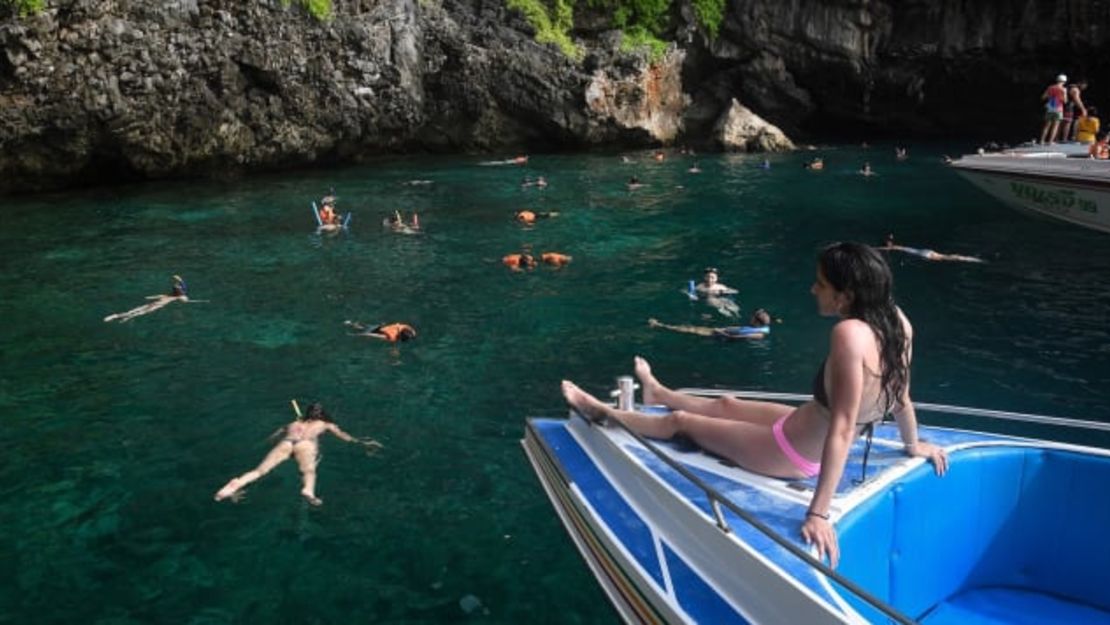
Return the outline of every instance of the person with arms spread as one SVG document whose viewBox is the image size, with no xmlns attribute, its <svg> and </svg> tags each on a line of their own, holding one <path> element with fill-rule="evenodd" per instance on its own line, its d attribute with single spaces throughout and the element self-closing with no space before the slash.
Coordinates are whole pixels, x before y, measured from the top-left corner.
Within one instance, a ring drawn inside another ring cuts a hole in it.
<svg viewBox="0 0 1110 625">
<path fill-rule="evenodd" d="M 295 457 L 302 475 L 301 495 L 312 505 L 319 506 L 324 502 L 315 495 L 316 481 L 316 469 L 318 462 L 318 438 L 325 433 L 331 433 L 346 442 L 359 443 L 372 453 L 382 445 L 372 439 L 358 439 L 346 433 L 333 422 L 319 403 L 312 404 L 303 416 L 294 399 L 293 404 L 298 419 L 275 431 L 271 439 L 284 433 L 284 438 L 270 451 L 256 468 L 230 480 L 215 494 L 214 499 L 219 502 L 229 498 L 236 500 L 240 498 L 242 489 L 265 475 L 278 465 L 291 457 Z"/>
</svg>

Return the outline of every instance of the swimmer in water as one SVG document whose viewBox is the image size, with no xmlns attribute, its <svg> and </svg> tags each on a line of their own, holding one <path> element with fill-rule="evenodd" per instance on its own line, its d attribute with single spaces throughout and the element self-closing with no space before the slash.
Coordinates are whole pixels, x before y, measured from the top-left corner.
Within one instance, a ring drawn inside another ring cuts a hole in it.
<svg viewBox="0 0 1110 625">
<path fill-rule="evenodd" d="M 863 166 L 858 173 L 863 176 L 868 177 L 876 175 L 874 171 L 873 171 L 869 162 L 865 162 Z"/>
<path fill-rule="evenodd" d="M 230 480 L 215 494 L 214 499 L 219 502 L 230 498 L 235 501 L 240 500 L 242 489 L 265 475 L 278 465 L 293 456 L 296 460 L 302 475 L 301 495 L 312 505 L 319 506 L 324 502 L 315 495 L 316 479 L 316 469 L 318 462 L 318 439 L 320 435 L 329 432 L 346 442 L 358 443 L 371 453 L 383 446 L 373 439 L 358 439 L 341 430 L 330 418 L 319 403 L 313 403 L 303 417 L 294 400 L 293 405 L 298 419 L 277 430 L 270 438 L 284 434 L 284 438 L 270 451 L 256 468 Z"/>
<path fill-rule="evenodd" d="M 647 324 L 651 327 L 670 330 L 676 332 L 730 340 L 740 339 L 751 340 L 763 339 L 770 334 L 770 325 L 772 321 L 770 314 L 765 309 L 758 309 L 753 313 L 746 326 L 711 327 L 688 325 L 673 325 L 663 323 L 653 318 L 649 319 Z"/>
<path fill-rule="evenodd" d="M 521 187 L 526 188 L 534 187 L 542 189 L 547 187 L 548 184 L 544 176 L 540 176 L 534 180 L 530 177 L 527 176 L 522 180 Z"/>
<path fill-rule="evenodd" d="M 719 274 L 717 269 L 713 267 L 707 267 L 704 272 L 703 281 L 695 286 L 697 293 L 708 295 L 733 295 L 738 294 L 738 291 L 719 282 Z"/>
<path fill-rule="evenodd" d="M 102 321 L 107 322 L 118 321 L 122 323 L 127 322 L 136 317 L 148 314 L 177 301 L 190 303 L 187 293 L 187 286 L 184 280 L 178 275 L 173 275 L 170 294 L 151 295 L 146 297 L 151 302 L 121 313 L 117 313 L 106 316 Z M 197 300 L 191 303 L 198 303 L 202 300 Z"/>
<path fill-rule="evenodd" d="M 537 212 L 528 210 L 521 210 L 514 214 L 514 219 L 519 222 L 526 225 L 534 224 L 537 220 L 549 218 L 558 216 L 560 212 L 554 211 Z"/>
<path fill-rule="evenodd" d="M 819 171 L 824 169 L 824 163 L 822 158 L 818 157 L 809 162 L 805 164 L 805 168 L 811 170 Z"/>
<path fill-rule="evenodd" d="M 626 185 L 629 191 L 633 191 L 641 188 L 645 185 L 640 181 L 638 177 L 632 175 Z"/>
<path fill-rule="evenodd" d="M 893 234 L 888 234 L 883 246 L 878 249 L 889 251 L 898 251 L 917 256 L 930 261 L 944 261 L 978 263 L 984 263 L 987 262 L 979 257 L 956 254 L 950 254 L 940 253 L 930 249 L 914 248 L 895 244 Z"/>
<path fill-rule="evenodd" d="M 895 148 L 896 160 L 903 161 L 908 159 L 908 149 L 900 146 Z"/>
<path fill-rule="evenodd" d="M 528 163 L 529 157 L 526 155 L 519 155 L 512 159 L 512 164 L 519 165 L 524 165 Z"/>
<path fill-rule="evenodd" d="M 399 210 L 395 210 L 393 215 L 384 219 L 382 223 L 384 227 L 396 232 L 404 234 L 416 234 L 420 232 L 421 228 L 417 212 L 413 212 L 410 223 L 406 224 Z"/>
<path fill-rule="evenodd" d="M 687 170 L 687 172 L 695 174 L 703 172 L 696 162 Z"/>
<path fill-rule="evenodd" d="M 504 256 L 501 260 L 502 264 L 508 267 L 515 272 L 534 269 L 537 263 L 535 259 L 530 253 L 522 253 L 520 254 L 511 254 Z"/>
<path fill-rule="evenodd" d="M 541 262 L 557 267 L 562 267 L 570 263 L 573 257 L 557 252 L 545 252 L 541 254 Z"/>
<path fill-rule="evenodd" d="M 381 324 L 371 327 L 356 321 L 345 320 L 343 324 L 358 332 L 353 336 L 360 336 L 385 340 L 391 343 L 404 342 L 414 339 L 417 335 L 415 329 L 408 325 L 400 322 L 389 324 Z"/>
<path fill-rule="evenodd" d="M 767 159 L 763 159 L 760 165 L 761 170 L 762 169 L 768 170 L 771 168 L 771 164 L 769 160 Z"/>
</svg>

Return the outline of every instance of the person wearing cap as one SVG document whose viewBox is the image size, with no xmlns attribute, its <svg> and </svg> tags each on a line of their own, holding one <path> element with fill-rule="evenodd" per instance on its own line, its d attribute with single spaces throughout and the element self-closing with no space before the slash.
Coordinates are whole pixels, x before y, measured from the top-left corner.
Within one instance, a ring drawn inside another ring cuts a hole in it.
<svg viewBox="0 0 1110 625">
<path fill-rule="evenodd" d="M 1049 86 L 1042 95 L 1042 99 L 1045 103 L 1045 119 L 1040 138 L 1041 145 L 1047 142 L 1054 143 L 1059 126 L 1063 116 L 1064 105 L 1067 99 L 1067 93 L 1065 86 L 1067 79 L 1067 75 L 1061 74 L 1056 79 L 1055 83 Z"/>
</svg>

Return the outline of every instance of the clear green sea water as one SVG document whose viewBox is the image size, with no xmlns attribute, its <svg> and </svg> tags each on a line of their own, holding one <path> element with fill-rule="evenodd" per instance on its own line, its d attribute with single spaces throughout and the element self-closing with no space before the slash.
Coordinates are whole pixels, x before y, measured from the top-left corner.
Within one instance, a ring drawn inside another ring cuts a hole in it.
<svg viewBox="0 0 1110 625">
<path fill-rule="evenodd" d="M 643 353 L 664 381 L 681 386 L 737 387 L 804 392 L 825 351 L 830 321 L 817 317 L 809 291 L 817 250 L 836 239 L 878 242 L 891 231 L 905 244 L 985 257 L 986 265 L 930 263 L 908 256 L 892 257 L 899 300 L 916 325 L 913 395 L 919 400 L 1110 421 L 1110 237 L 1014 212 L 974 189 L 940 163 L 941 146 L 914 148 L 910 161 L 896 164 L 891 147 L 823 149 L 827 171 L 803 171 L 809 153 L 772 157 L 772 170 L 758 169 L 756 157 L 701 155 L 702 174 L 687 173 L 692 159 L 675 155 L 661 164 L 635 153 L 630 164 L 613 155 L 534 155 L 526 168 L 481 166 L 479 157 L 415 158 L 345 169 L 260 177 L 232 183 L 171 183 L 2 200 L 0 208 L 0 407 L 5 415 L 5 452 L 0 463 L 0 623 L 609 623 L 616 618 L 556 518 L 518 445 L 527 415 L 563 415 L 557 382 L 565 376 L 601 393 Z M 290 419 L 289 399 L 322 400 L 345 429 L 386 444 L 373 458 L 334 439 L 324 441 L 317 510 L 300 501 L 296 468 L 288 463 L 250 488 L 245 502 L 216 504 L 210 497 L 229 477 L 255 465 L 267 451 L 266 435 Z M 727 326 L 732 321 L 679 292 L 706 264 L 720 267 L 722 281 L 739 289 L 743 316 L 762 306 L 784 320 L 762 343 L 725 343 L 650 329 L 645 319 Z M 100 321 L 166 289 L 170 274 L 183 274 L 198 305 L 176 304 L 123 325 Z M 316 237 L 308 204 L 331 186 L 354 217 L 349 235 Z M 420 332 L 417 341 L 397 346 L 346 336 L 344 319 L 410 322 Z M 513 275 L 498 260 L 524 246 L 573 254 L 569 267 Z M 419 211 L 426 234 L 406 237 L 381 230 L 380 219 L 393 210 Z M 559 210 L 560 216 L 523 229 L 511 218 L 518 209 Z M 1107 445 L 1105 438 L 1013 427 L 1011 431 Z M 544 191 L 519 187 L 522 175 L 545 175 L 552 184 Z M 623 183 L 633 174 L 650 185 L 630 195 Z M 866 159 L 880 175 L 870 180 L 853 174 Z M 954 419 L 940 423 L 977 427 L 985 424 Z"/>
</svg>

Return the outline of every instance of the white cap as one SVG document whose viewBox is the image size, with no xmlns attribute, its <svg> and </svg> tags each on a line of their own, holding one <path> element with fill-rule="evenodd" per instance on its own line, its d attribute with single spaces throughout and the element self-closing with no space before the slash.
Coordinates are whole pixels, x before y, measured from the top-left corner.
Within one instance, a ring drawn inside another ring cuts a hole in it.
<svg viewBox="0 0 1110 625">
<path fill-rule="evenodd" d="M 1057 76 L 1056 81 L 1057 82 L 1067 82 L 1067 77 L 1065 74 L 1061 74 Z"/>
</svg>

